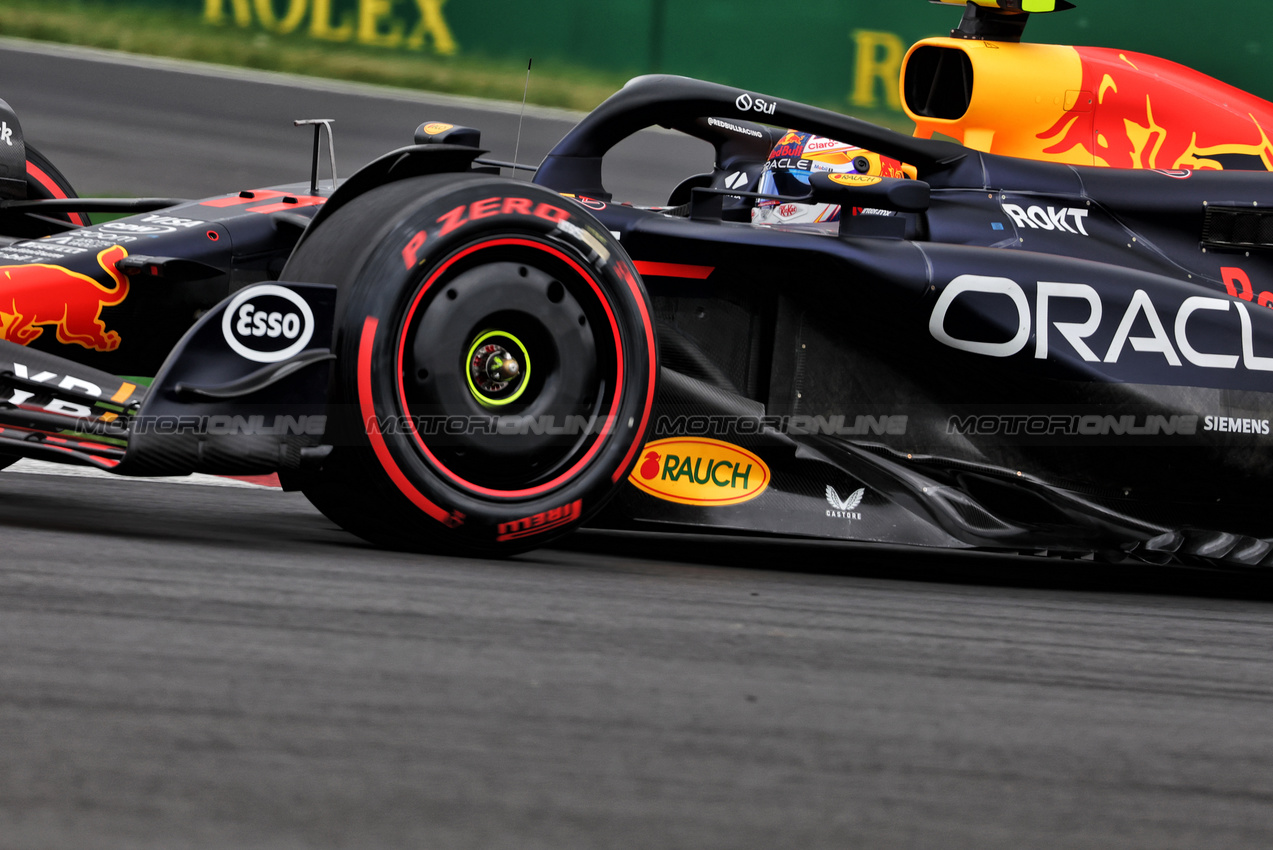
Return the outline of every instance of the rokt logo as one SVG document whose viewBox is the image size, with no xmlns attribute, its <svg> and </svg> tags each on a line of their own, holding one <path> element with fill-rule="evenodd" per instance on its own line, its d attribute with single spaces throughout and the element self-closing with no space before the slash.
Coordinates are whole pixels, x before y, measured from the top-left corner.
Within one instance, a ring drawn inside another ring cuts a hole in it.
<svg viewBox="0 0 1273 850">
<path fill-rule="evenodd" d="M 758 456 L 733 444 L 706 438 L 675 437 L 651 442 L 644 447 L 642 461 L 629 477 L 629 481 L 640 490 L 659 499 L 688 505 L 717 506 L 736 504 L 755 498 L 767 488 L 771 475 L 769 468 Z"/>
<path fill-rule="evenodd" d="M 315 322 L 311 308 L 301 296 L 286 287 L 273 284 L 264 284 L 245 289 L 233 299 L 224 312 L 222 324 L 223 335 L 230 348 L 241 356 L 254 362 L 271 363 L 285 360 L 301 352 L 312 338 Z"/>
<path fill-rule="evenodd" d="M 1090 236 L 1084 226 L 1084 220 L 1089 214 L 1088 209 L 1074 208 L 1059 208 L 1051 206 L 1044 207 L 1035 205 L 1024 208 L 1017 204 L 1003 203 L 1002 208 L 1018 228 L 1038 229 Z"/>
</svg>

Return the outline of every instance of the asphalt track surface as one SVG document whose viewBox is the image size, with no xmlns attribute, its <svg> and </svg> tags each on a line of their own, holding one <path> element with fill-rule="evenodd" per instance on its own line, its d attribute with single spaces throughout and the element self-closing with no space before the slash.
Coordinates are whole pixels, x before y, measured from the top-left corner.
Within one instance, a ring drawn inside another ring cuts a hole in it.
<svg viewBox="0 0 1273 850">
<path fill-rule="evenodd" d="M 313 129 L 293 126 L 293 119 L 333 118 L 338 174 L 343 177 L 389 150 L 411 144 L 416 127 L 430 120 L 480 128 L 483 145 L 493 159 L 536 164 L 577 121 L 580 114 L 500 104 L 328 81 L 312 81 L 298 88 L 297 78 L 52 46 L 33 51 L 28 43 L 0 39 L 0 95 L 17 113 L 25 136 L 66 174 L 81 195 L 193 198 L 310 179 Z M 711 168 L 711 147 L 664 132 L 647 132 L 617 147 L 604 175 L 607 186 L 618 199 L 647 204 L 663 204 L 679 179 Z M 325 150 L 320 178 L 329 177 Z"/>
<path fill-rule="evenodd" d="M 0 848 L 292 848 L 315 847 L 629 848 L 1259 848 L 1273 846 L 1273 585 L 1261 578 L 979 556 L 954 557 L 823 544 L 583 534 L 566 546 L 499 562 L 423 557 L 371 549 L 327 522 L 296 493 L 49 476 L 0 472 Z M 226 187 L 208 171 L 249 186 L 278 181 L 257 171 L 308 156 L 290 130 L 254 132 L 258 120 L 337 116 L 343 170 L 408 136 L 422 110 L 393 101 L 273 87 L 0 50 L 0 78 L 29 135 L 87 192 L 194 194 Z M 533 151 L 561 134 L 560 119 L 535 116 L 521 144 Z M 516 113 L 496 112 L 473 122 L 515 129 Z"/>
</svg>

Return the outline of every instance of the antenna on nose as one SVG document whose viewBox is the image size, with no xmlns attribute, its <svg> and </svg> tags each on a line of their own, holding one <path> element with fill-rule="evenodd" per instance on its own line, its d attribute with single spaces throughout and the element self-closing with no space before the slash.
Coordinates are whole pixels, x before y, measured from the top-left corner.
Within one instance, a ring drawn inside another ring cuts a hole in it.
<svg viewBox="0 0 1273 850">
<path fill-rule="evenodd" d="M 332 185 L 332 190 L 335 191 L 337 181 L 336 166 L 334 152 L 334 137 L 332 127 L 334 119 L 300 119 L 293 122 L 294 126 L 313 125 L 314 129 L 313 151 L 311 167 L 311 180 L 310 191 L 311 195 L 318 195 L 318 169 L 320 149 L 320 137 L 322 128 L 326 127 L 327 133 Z"/>
</svg>

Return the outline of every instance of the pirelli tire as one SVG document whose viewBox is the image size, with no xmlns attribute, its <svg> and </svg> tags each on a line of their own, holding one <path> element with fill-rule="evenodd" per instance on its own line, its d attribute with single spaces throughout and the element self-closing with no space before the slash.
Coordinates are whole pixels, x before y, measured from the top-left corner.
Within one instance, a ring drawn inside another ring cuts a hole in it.
<svg viewBox="0 0 1273 850">
<path fill-rule="evenodd" d="M 298 481 L 304 494 L 330 519 L 371 542 L 395 548 L 467 554 L 510 554 L 536 547 L 576 528 L 597 512 L 622 484 L 638 458 L 649 424 L 657 371 L 655 339 L 649 299 L 630 259 L 609 232 L 582 206 L 533 184 L 468 173 L 416 177 L 374 189 L 342 206 L 299 246 L 282 274 L 285 280 L 337 283 L 336 354 L 327 435 L 334 448 L 319 472 Z"/>
<path fill-rule="evenodd" d="M 0 211 L 0 234 L 12 238 L 37 238 L 61 232 L 69 228 L 56 223 L 63 222 L 72 226 L 83 226 L 89 224 L 88 217 L 83 213 L 42 212 L 38 218 L 15 211 Z M 58 199 L 78 197 L 67 178 L 43 155 L 28 142 L 25 146 L 26 158 L 26 190 L 28 199 Z"/>
</svg>

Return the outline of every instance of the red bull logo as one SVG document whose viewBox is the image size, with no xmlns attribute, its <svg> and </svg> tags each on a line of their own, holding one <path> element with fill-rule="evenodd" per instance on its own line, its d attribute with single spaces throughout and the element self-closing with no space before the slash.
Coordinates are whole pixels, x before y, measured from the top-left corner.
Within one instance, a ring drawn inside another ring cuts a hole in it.
<svg viewBox="0 0 1273 850">
<path fill-rule="evenodd" d="M 1266 131 L 1273 131 L 1273 104 L 1174 62 L 1147 55 L 1105 48 L 1034 44 L 995 43 L 992 49 L 962 39 L 932 38 L 917 43 L 908 55 L 902 76 L 913 73 L 923 83 L 924 62 L 910 68 L 911 58 L 962 55 L 959 64 L 971 69 L 973 83 L 963 104 L 957 99 L 944 105 L 942 115 L 932 114 L 921 98 L 909 98 L 903 107 L 916 124 L 916 136 L 948 135 L 975 149 L 992 153 L 1071 164 L 1159 170 L 1172 175 L 1197 169 L 1273 170 L 1273 145 Z"/>
<path fill-rule="evenodd" d="M 1182 170 L 1203 169 L 1273 170 L 1273 146 L 1264 128 L 1273 126 L 1273 104 L 1172 62 L 1155 57 L 1103 48 L 1075 47 L 1083 67 L 1080 102 L 1037 138 L 1053 142 L 1043 150 L 1047 154 L 1081 152 L 1096 165 L 1124 168 Z"/>
<path fill-rule="evenodd" d="M 100 252 L 97 257 L 99 265 L 114 282 L 114 288 L 108 288 L 90 277 L 58 266 L 39 264 L 0 266 L 0 338 L 26 346 L 42 336 L 45 326 L 54 326 L 57 341 L 103 352 L 117 350 L 121 341 L 119 334 L 108 330 L 100 317 L 102 308 L 122 303 L 128 295 L 129 283 L 114 265 L 128 254 L 122 246 L 113 246 Z"/>
<path fill-rule="evenodd" d="M 809 134 L 789 129 L 770 152 L 770 159 L 781 157 L 798 157 L 803 154 L 804 146 Z"/>
</svg>

